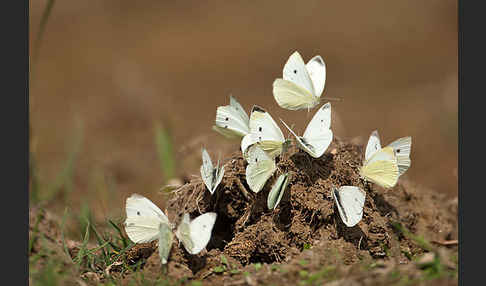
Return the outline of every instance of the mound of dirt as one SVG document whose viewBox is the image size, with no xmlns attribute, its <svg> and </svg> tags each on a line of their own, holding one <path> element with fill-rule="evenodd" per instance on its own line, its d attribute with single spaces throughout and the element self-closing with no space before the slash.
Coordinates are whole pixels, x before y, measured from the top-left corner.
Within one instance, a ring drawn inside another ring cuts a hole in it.
<svg viewBox="0 0 486 286">
<path fill-rule="evenodd" d="M 360 178 L 359 171 L 363 156 L 363 147 L 335 139 L 327 152 L 321 158 L 315 159 L 293 147 L 277 161 L 278 168 L 273 177 L 268 180 L 263 190 L 256 194 L 251 191 L 246 182 L 245 175 L 246 162 L 238 151 L 226 162 L 224 178 L 215 193 L 211 195 L 200 179 L 195 179 L 176 190 L 168 203 L 168 214 L 171 221 L 177 221 L 185 212 L 194 217 L 207 212 L 216 212 L 218 215 L 207 250 L 197 255 L 189 255 L 175 239 L 168 265 L 168 275 L 176 277 L 204 278 L 212 274 L 211 270 L 221 263 L 220 256 L 224 255 L 235 268 L 247 267 L 252 263 L 292 263 L 306 248 L 335 250 L 339 255 L 339 260 L 344 266 L 368 259 L 394 259 L 401 264 L 410 262 L 410 257 L 423 253 L 423 249 L 397 229 L 397 224 L 413 233 L 431 241 L 457 240 L 457 201 L 447 202 L 441 194 L 425 190 L 401 179 L 393 189 L 385 190 Z M 349 228 L 343 224 L 334 203 L 331 191 L 331 185 L 340 186 L 345 185 L 358 186 L 366 192 L 363 218 L 356 226 Z M 268 210 L 266 203 L 267 197 L 273 183 L 279 175 L 287 172 L 291 175 L 291 180 L 279 205 L 275 210 Z M 160 262 L 158 252 L 154 251 L 144 270 L 147 274 L 153 271 L 160 272 Z"/>
</svg>

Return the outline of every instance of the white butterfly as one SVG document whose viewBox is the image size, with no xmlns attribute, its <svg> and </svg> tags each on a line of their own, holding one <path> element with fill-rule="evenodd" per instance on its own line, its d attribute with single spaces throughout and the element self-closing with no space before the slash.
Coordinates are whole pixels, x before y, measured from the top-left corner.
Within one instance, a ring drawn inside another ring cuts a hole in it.
<svg viewBox="0 0 486 286">
<path fill-rule="evenodd" d="M 399 171 L 399 176 L 403 175 L 407 169 L 411 166 L 410 154 L 411 150 L 412 139 L 409 135 L 408 137 L 403 137 L 396 140 L 389 144 L 387 147 L 392 147 L 395 155 L 397 159 Z M 381 149 L 381 145 L 377 129 L 371 133 L 366 149 L 365 156 L 365 161 L 370 160 L 371 156 Z"/>
<path fill-rule="evenodd" d="M 283 78 L 277 78 L 273 84 L 273 94 L 275 99 L 280 107 L 291 110 L 308 109 L 312 108 L 318 104 L 321 96 L 324 89 L 326 77 L 326 66 L 322 57 L 318 55 L 314 57 L 306 64 L 304 62 L 300 54 L 296 51 L 288 59 L 283 69 Z"/>
<path fill-rule="evenodd" d="M 192 220 L 190 220 L 189 214 L 185 214 L 175 233 L 177 237 L 183 244 L 186 250 L 191 254 L 196 254 L 205 248 L 210 239 L 211 235 L 212 229 L 216 220 L 217 214 L 213 212 L 209 212 L 201 215 Z"/>
<path fill-rule="evenodd" d="M 241 149 L 243 154 L 245 155 L 248 147 L 256 143 L 274 159 L 276 157 L 285 151 L 290 141 L 286 140 L 282 132 L 269 113 L 262 108 L 256 105 L 254 105 L 251 112 L 249 124 L 250 128 L 250 133 L 244 137 L 241 142 Z"/>
<path fill-rule="evenodd" d="M 224 166 L 219 167 L 219 159 L 216 167 L 213 166 L 211 159 L 207 151 L 203 147 L 202 152 L 202 159 L 203 163 L 200 168 L 201 176 L 208 190 L 213 194 L 221 181 L 223 177 L 224 173 Z"/>
<path fill-rule="evenodd" d="M 267 198 L 267 205 L 268 209 L 275 209 L 279 203 L 281 199 L 290 180 L 288 173 L 279 176 L 279 177 L 272 187 L 272 188 Z"/>
<path fill-rule="evenodd" d="M 246 168 L 246 180 L 250 188 L 253 192 L 257 193 L 262 190 L 267 180 L 272 176 L 276 169 L 276 165 L 273 158 L 272 158 L 257 145 L 249 147 L 248 154 L 248 164 Z"/>
<path fill-rule="evenodd" d="M 297 136 L 283 120 L 281 121 L 287 128 L 295 137 L 301 149 L 308 153 L 311 157 L 317 158 L 321 157 L 327 149 L 331 143 L 333 138 L 333 133 L 330 128 L 331 122 L 331 103 L 326 103 L 317 111 L 305 130 L 303 136 Z"/>
<path fill-rule="evenodd" d="M 231 139 L 240 138 L 251 132 L 250 131 L 249 124 L 249 118 L 240 103 L 232 96 L 230 96 L 230 105 L 220 106 L 217 108 L 215 124 L 212 129 L 226 137 Z"/>
<path fill-rule="evenodd" d="M 126 201 L 126 211 L 125 230 L 129 238 L 136 243 L 143 243 L 158 240 L 159 253 L 162 264 L 166 264 L 172 244 L 173 236 L 172 230 L 173 226 L 169 221 L 166 215 L 154 204 L 149 199 L 137 194 L 132 194 Z M 179 229 L 187 221 L 188 214 L 184 214 L 183 222 L 179 226 L 176 236 L 181 240 L 187 250 L 192 254 L 196 254 L 206 246 L 209 241 L 214 223 L 216 219 L 216 213 L 205 213 L 197 218 L 189 224 L 189 236 L 178 236 Z"/>
<path fill-rule="evenodd" d="M 366 148 L 364 165 L 360 169 L 360 176 L 366 180 L 373 182 L 385 188 L 391 188 L 395 186 L 400 175 L 398 159 L 392 146 L 387 146 L 382 148 L 378 138 L 378 134 L 375 130 L 371 135 Z"/>
<path fill-rule="evenodd" d="M 345 225 L 349 227 L 352 227 L 358 223 L 362 219 L 363 211 L 365 200 L 366 193 L 358 187 L 352 186 L 343 186 L 338 189 L 333 186 L 332 189 L 333 197 L 341 218 Z"/>
</svg>

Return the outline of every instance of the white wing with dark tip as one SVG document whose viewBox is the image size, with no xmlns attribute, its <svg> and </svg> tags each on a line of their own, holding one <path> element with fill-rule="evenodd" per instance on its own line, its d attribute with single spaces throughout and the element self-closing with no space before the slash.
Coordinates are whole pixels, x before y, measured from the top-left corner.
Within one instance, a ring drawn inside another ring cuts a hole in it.
<svg viewBox="0 0 486 286">
<path fill-rule="evenodd" d="M 241 145 L 242 153 L 245 154 L 249 146 L 258 143 L 262 149 L 272 155 L 272 157 L 280 154 L 283 145 L 286 140 L 282 132 L 277 124 L 268 112 L 255 104 L 252 109 L 249 126 L 250 126 L 250 134 L 245 136 L 242 140 Z"/>
<path fill-rule="evenodd" d="M 373 131 L 369 138 L 366 149 L 365 156 L 365 161 L 368 161 L 371 157 L 374 154 L 381 149 L 381 145 L 378 132 L 376 129 L 375 131 Z"/>
</svg>

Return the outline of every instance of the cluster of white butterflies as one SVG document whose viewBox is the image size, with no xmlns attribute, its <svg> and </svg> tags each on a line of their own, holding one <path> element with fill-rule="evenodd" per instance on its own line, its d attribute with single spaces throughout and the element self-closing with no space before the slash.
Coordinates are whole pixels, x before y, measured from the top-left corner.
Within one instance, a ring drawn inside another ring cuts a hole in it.
<svg viewBox="0 0 486 286">
<path fill-rule="evenodd" d="M 249 117 L 241 105 L 234 97 L 230 95 L 230 105 L 217 107 L 215 124 L 212 128 L 229 139 L 241 139 L 241 151 L 248 164 L 246 168 L 246 180 L 251 190 L 256 193 L 263 189 L 267 181 L 277 169 L 275 159 L 287 150 L 292 141 L 286 139 L 278 125 L 264 108 L 254 105 Z M 294 52 L 284 65 L 282 78 L 276 79 L 273 84 L 273 96 L 280 107 L 290 110 L 310 109 L 318 105 L 325 86 L 326 74 L 326 66 L 321 56 L 316 55 L 306 65 L 298 52 Z M 410 166 L 411 137 L 400 138 L 384 148 L 381 147 L 378 131 L 374 131 L 370 136 L 366 149 L 364 162 L 359 171 L 361 177 L 385 188 L 391 188 L 396 185 L 398 179 Z M 159 239 L 159 251 L 162 263 L 166 263 L 172 241 L 172 226 L 163 212 L 147 199 L 133 194 L 127 201 L 127 212 L 126 229 L 130 239 L 137 243 Z M 302 136 L 298 136 L 282 119 L 284 125 L 296 139 L 297 146 L 314 158 L 322 157 L 334 138 L 331 128 L 331 104 L 327 103 L 320 107 L 308 124 Z M 216 219 L 216 213 L 206 213 L 191 221 L 188 214 L 185 214 L 175 233 L 189 253 L 197 254 L 208 244 L 211 235 L 211 231 Z M 342 186 L 338 188 L 332 186 L 332 193 L 337 209 L 344 224 L 349 227 L 356 225 L 362 218 L 366 193 L 356 186 Z M 224 165 L 219 167 L 219 162 L 214 166 L 207 151 L 203 147 L 202 154 L 201 178 L 212 195 L 224 177 Z M 273 185 L 267 199 L 267 207 L 272 210 L 277 207 L 291 179 L 289 173 L 280 175 Z"/>
<path fill-rule="evenodd" d="M 126 201 L 126 213 L 125 230 L 129 238 L 136 243 L 144 243 L 158 240 L 159 255 L 161 259 L 162 264 L 166 264 L 172 246 L 174 225 L 170 223 L 168 217 L 152 202 L 148 199 L 138 194 L 132 194 Z M 217 214 L 213 212 L 208 212 L 197 217 L 191 221 L 189 214 L 185 213 L 174 234 L 182 244 L 188 253 L 192 254 L 196 254 L 206 247 L 210 239 L 212 230 L 216 220 Z"/>
<path fill-rule="evenodd" d="M 246 170 L 246 180 L 251 190 L 256 193 L 263 189 L 266 182 L 277 169 L 274 159 L 285 151 L 290 144 L 290 140 L 286 140 L 280 128 L 268 112 L 260 106 L 254 105 L 249 117 L 242 106 L 234 97 L 230 95 L 230 104 L 226 106 L 221 106 L 217 108 L 214 130 L 229 138 L 241 139 L 241 151 L 248 164 Z M 310 109 L 318 105 L 325 86 L 326 76 L 326 66 L 322 57 L 318 55 L 314 57 L 306 64 L 298 52 L 294 52 L 285 63 L 283 70 L 283 77 L 275 80 L 273 84 L 273 96 L 280 107 L 290 110 Z M 361 177 L 385 188 L 392 188 L 398 182 L 398 177 L 404 173 L 410 165 L 411 137 L 400 138 L 383 149 L 376 130 L 371 135 L 366 148 L 365 160 L 360 170 Z M 316 112 L 306 128 L 302 136 L 297 135 L 282 119 L 283 124 L 295 138 L 298 147 L 314 158 L 318 158 L 322 156 L 330 145 L 333 138 L 333 133 L 331 129 L 331 103 L 326 103 Z M 332 191 L 343 221 L 349 221 L 344 217 L 351 217 L 348 226 L 356 224 L 361 218 L 362 212 L 353 212 L 352 209 L 362 210 L 364 202 L 363 191 L 351 186 L 344 186 Z M 223 173 L 219 167 L 213 168 L 207 152 L 203 149 L 203 165 L 201 169 L 201 175 L 208 189 L 213 193 L 221 180 L 217 177 Z M 288 174 L 282 174 L 275 182 L 268 196 L 268 209 L 275 209 L 289 181 Z"/>
</svg>

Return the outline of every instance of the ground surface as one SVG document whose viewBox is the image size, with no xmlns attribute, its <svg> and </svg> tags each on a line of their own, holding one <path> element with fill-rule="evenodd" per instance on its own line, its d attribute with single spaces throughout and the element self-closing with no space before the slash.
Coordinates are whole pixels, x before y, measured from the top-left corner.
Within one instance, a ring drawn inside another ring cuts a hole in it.
<svg viewBox="0 0 486 286">
<path fill-rule="evenodd" d="M 431 285 L 457 284 L 457 220 L 457 202 L 403 180 L 392 189 L 386 191 L 360 179 L 358 173 L 363 154 L 363 147 L 335 139 L 327 153 L 317 160 L 293 148 L 278 161 L 278 170 L 258 195 L 250 192 L 245 179 L 245 164 L 240 151 L 225 159 L 225 173 L 222 183 L 212 196 L 198 177 L 193 179 L 171 193 L 165 209 L 171 221 L 177 222 L 183 213 L 190 213 L 192 217 L 211 211 L 219 214 L 206 251 L 192 257 L 175 240 L 167 266 L 162 266 L 155 243 L 130 245 L 121 252 L 107 241 L 115 241 L 114 236 L 105 233 L 98 238 L 98 246 L 64 239 L 48 216 L 41 216 L 38 209 L 31 209 L 31 238 L 35 236 L 31 254 L 41 266 L 50 258 L 41 254 L 47 248 L 57 249 L 65 264 L 73 266 L 74 277 L 68 276 L 68 280 L 82 279 L 89 284 L 113 282 L 121 284 L 166 282 L 188 284 L 198 281 L 208 285 L 278 285 L 293 283 L 315 285 L 331 281 L 336 285 Z M 331 186 L 351 185 L 358 186 L 367 192 L 363 218 L 358 225 L 348 228 L 341 221 L 333 202 L 331 191 Z M 278 207 L 272 212 L 266 208 L 266 199 L 272 182 L 280 172 L 288 172 L 292 178 L 284 196 Z M 118 223 L 121 230 L 120 236 L 125 237 L 122 224 Z"/>
</svg>

